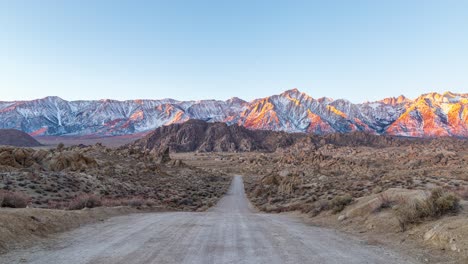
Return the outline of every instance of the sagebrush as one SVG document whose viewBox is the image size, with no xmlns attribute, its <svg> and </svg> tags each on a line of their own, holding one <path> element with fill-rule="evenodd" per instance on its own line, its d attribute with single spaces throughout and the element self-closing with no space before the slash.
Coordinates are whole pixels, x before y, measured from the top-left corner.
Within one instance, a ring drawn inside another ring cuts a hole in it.
<svg viewBox="0 0 468 264">
<path fill-rule="evenodd" d="M 426 219 L 432 219 L 440 217 L 444 215 L 457 213 L 460 208 L 460 198 L 454 193 L 440 188 L 436 188 L 431 191 L 430 196 L 422 200 L 417 199 L 408 201 L 400 205 L 395 211 L 402 231 L 407 229 L 408 225 L 420 223 Z"/>
<path fill-rule="evenodd" d="M 26 195 L 22 193 L 9 191 L 0 191 L 0 207 L 21 208 L 25 208 L 29 204 L 30 198 Z"/>
<path fill-rule="evenodd" d="M 102 201 L 100 197 L 96 195 L 88 194 L 84 194 L 78 196 L 70 202 L 69 206 L 68 207 L 69 210 L 78 210 L 86 208 L 91 208 L 98 207 L 102 206 Z"/>
</svg>

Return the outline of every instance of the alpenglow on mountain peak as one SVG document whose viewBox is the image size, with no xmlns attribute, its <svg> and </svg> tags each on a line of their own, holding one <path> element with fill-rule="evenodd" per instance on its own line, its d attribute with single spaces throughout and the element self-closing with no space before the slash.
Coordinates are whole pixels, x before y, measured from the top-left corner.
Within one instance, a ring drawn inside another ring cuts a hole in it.
<svg viewBox="0 0 468 264">
<path fill-rule="evenodd" d="M 15 128 L 34 135 L 94 135 L 105 136 L 131 134 L 152 130 L 158 127 L 195 119 L 211 122 L 223 122 L 229 125 L 236 124 L 252 129 L 260 129 L 293 132 L 302 132 L 319 134 L 334 133 L 346 133 L 354 131 L 364 131 L 370 133 L 417 137 L 451 136 L 468 137 L 468 94 L 449 93 L 426 93 L 413 100 L 407 98 L 402 95 L 383 99 L 378 101 L 355 104 L 347 100 L 322 97 L 316 99 L 294 88 L 277 95 L 256 99 L 248 102 L 236 97 L 224 101 L 218 100 L 180 101 L 169 99 L 153 100 L 145 99 L 120 101 L 107 99 L 93 100 L 67 101 L 54 96 L 28 101 L 0 102 L 0 128 Z"/>
</svg>

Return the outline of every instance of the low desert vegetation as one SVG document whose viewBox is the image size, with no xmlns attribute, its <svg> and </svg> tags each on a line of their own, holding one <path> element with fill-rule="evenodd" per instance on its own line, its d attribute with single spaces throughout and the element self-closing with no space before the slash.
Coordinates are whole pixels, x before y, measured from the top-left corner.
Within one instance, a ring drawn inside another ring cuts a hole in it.
<svg viewBox="0 0 468 264">
<path fill-rule="evenodd" d="M 115 199 L 125 199 L 114 203 L 123 204 L 135 207 L 153 204 L 170 209 L 193 211 L 204 210 L 211 204 L 215 204 L 226 191 L 230 182 L 230 177 L 218 170 L 200 168 L 186 165 L 177 159 L 172 160 L 168 151 L 152 151 L 127 147 L 122 147 L 118 149 L 104 147 L 101 143 L 90 146 L 83 145 L 67 146 L 60 144 L 57 148 L 43 149 L 0 147 L 0 190 L 12 191 L 29 194 L 28 206 L 36 208 L 63 209 L 79 209 L 100 206 L 100 199 L 81 194 L 94 194 L 102 198 Z M 20 206 L 20 202 L 9 206 Z"/>
<path fill-rule="evenodd" d="M 52 203 L 49 205 L 49 209 L 59 209 L 76 210 L 80 210 L 85 208 L 106 207 L 112 207 L 125 206 L 139 208 L 144 206 L 151 207 L 155 206 L 157 203 L 152 199 L 148 199 L 141 197 L 117 198 L 104 198 L 97 195 L 91 194 L 83 194 L 79 195 L 69 203 Z"/>
<path fill-rule="evenodd" d="M 102 201 L 100 197 L 95 195 L 84 194 L 79 196 L 78 196 L 70 202 L 69 206 L 68 207 L 69 210 L 78 210 L 86 208 L 91 208 L 98 207 L 102 206 Z"/>
<path fill-rule="evenodd" d="M 102 200 L 103 206 L 110 207 L 123 206 L 136 207 L 136 208 L 144 206 L 151 207 L 155 206 L 158 203 L 152 199 L 148 199 L 140 197 L 135 197 L 131 198 L 111 199 L 107 198 Z"/>
<path fill-rule="evenodd" d="M 392 208 L 396 203 L 396 201 L 391 198 L 387 193 L 383 192 L 378 195 L 378 202 L 379 202 L 378 206 L 373 209 L 373 212 L 376 213 L 380 211 L 385 209 Z"/>
<path fill-rule="evenodd" d="M 321 212 L 329 209 L 329 204 L 330 204 L 328 200 L 319 200 L 313 204 L 313 206 L 312 210 L 308 212 L 315 216 L 316 215 L 317 215 Z"/>
<path fill-rule="evenodd" d="M 455 190 L 455 192 L 460 198 L 464 200 L 468 200 L 468 187 L 466 186 L 462 186 L 464 187 L 460 187 Z"/>
<path fill-rule="evenodd" d="M 349 205 L 353 200 L 353 198 L 348 194 L 344 194 L 346 195 L 338 196 L 337 196 L 330 201 L 330 207 L 333 212 L 333 213 L 337 213 L 343 211 L 347 205 Z"/>
<path fill-rule="evenodd" d="M 30 198 L 26 195 L 22 193 L 2 190 L 1 192 L 0 190 L 0 207 L 19 208 L 25 208 L 29 204 Z"/>
<path fill-rule="evenodd" d="M 314 201 L 300 202 L 286 206 L 276 207 L 272 206 L 266 211 L 273 212 L 278 212 L 297 211 L 315 216 L 321 213 L 321 212 L 331 210 L 335 214 L 340 212 L 344 210 L 348 205 L 352 203 L 353 199 L 349 194 L 344 194 L 346 195 L 337 196 L 330 200 L 320 200 L 313 202 Z"/>
<path fill-rule="evenodd" d="M 432 190 L 430 196 L 422 200 L 417 199 L 406 201 L 402 201 L 402 203 L 395 211 L 399 223 L 402 230 L 406 230 L 409 225 L 420 223 L 427 219 L 435 219 L 445 215 L 454 214 L 460 210 L 460 198 L 454 193 L 443 189 L 439 187 Z"/>
</svg>

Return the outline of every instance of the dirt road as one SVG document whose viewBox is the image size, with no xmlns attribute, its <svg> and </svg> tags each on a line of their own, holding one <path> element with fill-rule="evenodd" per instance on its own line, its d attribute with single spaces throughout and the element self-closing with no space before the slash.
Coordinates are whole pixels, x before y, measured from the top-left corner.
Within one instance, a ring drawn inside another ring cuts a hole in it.
<svg viewBox="0 0 468 264">
<path fill-rule="evenodd" d="M 101 223 L 87 226 L 60 235 L 39 246 L 34 247 L 27 250 L 10 252 L 6 255 L 0 255 L 0 263 L 175 263 L 317 263 L 418 263 L 391 251 L 369 245 L 334 231 L 305 225 L 298 219 L 283 215 L 255 213 L 246 198 L 241 177 L 235 177 L 228 193 L 218 204 L 208 212 L 198 213 L 179 212 L 165 213 L 137 214 L 113 218 Z"/>
</svg>

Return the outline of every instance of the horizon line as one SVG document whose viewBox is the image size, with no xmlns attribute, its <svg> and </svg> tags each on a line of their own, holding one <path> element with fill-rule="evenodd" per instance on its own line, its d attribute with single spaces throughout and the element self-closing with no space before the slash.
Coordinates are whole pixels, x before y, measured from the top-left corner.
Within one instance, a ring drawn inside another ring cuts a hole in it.
<svg viewBox="0 0 468 264">
<path fill-rule="evenodd" d="M 268 96 L 255 98 L 251 100 L 246 100 L 237 96 L 234 96 L 224 100 L 222 99 L 212 99 L 186 100 L 182 100 L 171 98 L 149 98 L 127 99 L 122 100 L 118 99 L 107 98 L 95 99 L 79 99 L 73 100 L 65 99 L 61 96 L 55 95 L 49 95 L 44 97 L 26 100 L 19 99 L 19 100 L 0 101 L 4 103 L 23 102 L 28 102 L 42 100 L 49 98 L 58 98 L 65 101 L 69 102 L 92 101 L 96 102 L 101 101 L 114 101 L 118 102 L 141 101 L 159 101 L 170 100 L 178 102 L 191 102 L 214 101 L 220 101 L 224 102 L 235 99 L 238 99 L 248 103 L 274 96 L 278 96 L 290 92 L 296 92 L 307 95 L 312 98 L 317 100 L 322 99 L 331 99 L 332 101 L 343 100 L 348 101 L 354 104 L 360 104 L 377 102 L 381 101 L 385 99 L 396 99 L 402 96 L 406 99 L 415 100 L 420 97 L 425 95 L 432 94 L 444 95 L 449 93 L 459 95 L 467 95 L 467 93 L 460 92 L 462 93 L 453 92 L 446 90 L 440 93 L 435 91 L 423 93 L 419 95 L 415 98 L 411 98 L 402 94 L 396 96 L 384 97 L 378 100 L 374 101 L 370 101 L 368 100 L 355 103 L 345 98 L 338 98 L 336 99 L 328 96 L 316 97 L 311 96 L 311 95 L 301 91 L 297 88 L 291 88 L 284 91 L 278 94 L 273 94 Z"/>
</svg>

